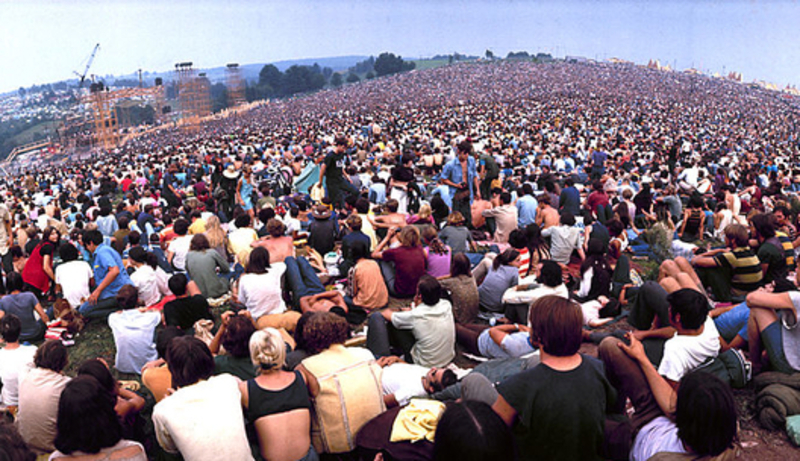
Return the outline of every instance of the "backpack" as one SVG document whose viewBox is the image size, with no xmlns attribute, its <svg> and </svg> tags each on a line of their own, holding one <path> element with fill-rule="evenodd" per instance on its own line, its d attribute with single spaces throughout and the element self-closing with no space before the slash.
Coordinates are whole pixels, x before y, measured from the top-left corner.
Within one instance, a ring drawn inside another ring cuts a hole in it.
<svg viewBox="0 0 800 461">
<path fill-rule="evenodd" d="M 749 360 L 747 360 L 742 352 L 736 349 L 729 349 L 719 354 L 717 357 L 708 360 L 695 369 L 701 371 L 714 375 L 734 388 L 743 388 L 752 378 L 752 366 Z"/>
</svg>

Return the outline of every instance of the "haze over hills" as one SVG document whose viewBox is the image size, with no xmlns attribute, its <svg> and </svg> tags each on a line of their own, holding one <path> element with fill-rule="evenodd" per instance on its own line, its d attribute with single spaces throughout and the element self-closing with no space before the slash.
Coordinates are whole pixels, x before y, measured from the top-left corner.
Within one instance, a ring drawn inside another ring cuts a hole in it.
<svg viewBox="0 0 800 461">
<path fill-rule="evenodd" d="M 270 63 L 255 63 L 247 64 L 239 63 L 243 78 L 249 82 L 257 81 L 261 70 L 266 64 L 273 64 L 282 72 L 294 65 L 303 66 L 311 66 L 316 63 L 322 68 L 329 67 L 335 72 L 345 71 L 357 63 L 369 57 L 367 56 L 350 55 L 346 56 L 315 58 L 307 58 L 278 61 Z M 205 72 L 211 83 L 224 83 L 226 76 L 226 64 L 217 67 L 209 68 L 198 68 L 197 73 Z M 143 68 L 143 79 L 147 85 L 152 85 L 155 78 L 160 77 L 166 81 L 171 81 L 174 77 L 174 69 L 169 69 L 157 71 L 149 71 Z M 138 72 L 134 72 L 127 74 L 98 76 L 99 79 L 111 85 L 115 80 L 138 79 Z M 72 85 L 77 85 L 77 79 L 70 79 L 65 81 Z M 0 94 L 0 97 L 16 93 L 16 90 Z M 59 82 L 47 82 L 45 83 L 30 83 L 38 85 L 54 84 Z"/>
</svg>

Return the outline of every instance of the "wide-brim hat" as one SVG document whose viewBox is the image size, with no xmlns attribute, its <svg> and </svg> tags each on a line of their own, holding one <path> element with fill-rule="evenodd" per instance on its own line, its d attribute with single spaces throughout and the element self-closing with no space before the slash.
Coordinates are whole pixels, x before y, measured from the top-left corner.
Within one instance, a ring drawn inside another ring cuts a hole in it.
<svg viewBox="0 0 800 461">
<path fill-rule="evenodd" d="M 314 219 L 318 219 L 322 220 L 327 219 L 331 217 L 331 210 L 327 206 L 323 205 L 319 205 L 313 209 L 311 214 Z"/>
<path fill-rule="evenodd" d="M 235 179 L 239 176 L 239 172 L 235 170 L 235 166 L 232 164 L 230 164 L 223 173 L 223 176 L 229 179 Z"/>
</svg>

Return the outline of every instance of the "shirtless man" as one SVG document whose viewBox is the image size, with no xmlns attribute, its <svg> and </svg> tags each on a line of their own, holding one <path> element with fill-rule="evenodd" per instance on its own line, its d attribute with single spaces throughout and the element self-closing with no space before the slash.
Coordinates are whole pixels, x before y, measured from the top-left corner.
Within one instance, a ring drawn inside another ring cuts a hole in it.
<svg viewBox="0 0 800 461">
<path fill-rule="evenodd" d="M 335 290 L 331 290 L 313 295 L 305 296 L 300 298 L 300 308 L 302 313 L 311 312 L 328 312 L 338 307 L 346 313 L 348 312 L 348 308 L 343 297 L 339 291 Z"/>
<path fill-rule="evenodd" d="M 404 227 L 406 224 L 407 214 L 398 212 L 399 202 L 394 199 L 389 199 L 386 203 L 387 214 L 373 217 L 368 215 L 369 220 L 375 229 L 381 228 L 388 229 L 395 227 Z"/>
<path fill-rule="evenodd" d="M 543 194 L 539 199 L 538 209 L 535 223 L 540 226 L 542 230 L 559 225 L 560 216 L 557 210 L 551 206 L 551 198 L 550 194 Z"/>
<path fill-rule="evenodd" d="M 472 224 L 475 229 L 479 229 L 486 225 L 486 218 L 481 214 L 485 211 L 494 208 L 491 202 L 487 200 L 481 199 L 474 199 L 471 205 L 472 217 Z"/>
<path fill-rule="evenodd" d="M 295 257 L 295 249 L 292 237 L 284 235 L 286 228 L 282 222 L 274 218 L 268 221 L 266 227 L 268 235 L 252 243 L 251 247 L 255 248 L 261 246 L 268 250 L 270 257 L 270 264 L 281 262 L 285 262 L 286 257 L 290 256 Z"/>
</svg>

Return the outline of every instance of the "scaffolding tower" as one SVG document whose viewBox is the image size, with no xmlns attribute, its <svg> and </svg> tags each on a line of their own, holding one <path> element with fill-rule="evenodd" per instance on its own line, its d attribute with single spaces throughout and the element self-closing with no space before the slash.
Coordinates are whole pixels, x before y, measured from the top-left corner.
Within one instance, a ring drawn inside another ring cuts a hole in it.
<svg viewBox="0 0 800 461">
<path fill-rule="evenodd" d="M 179 117 L 187 127 L 197 124 L 200 118 L 211 114 L 210 87 L 210 83 L 204 73 L 197 76 L 192 62 L 183 62 L 175 64 L 178 89 L 178 96 L 180 107 Z"/>
<path fill-rule="evenodd" d="M 231 108 L 246 103 L 245 85 L 241 75 L 241 70 L 238 63 L 227 63 L 226 77 L 229 105 Z"/>
<path fill-rule="evenodd" d="M 190 120 L 196 116 L 196 97 L 194 87 L 194 83 L 196 76 L 192 61 L 175 64 L 176 72 L 176 76 L 179 104 L 179 117 L 183 120 Z"/>
<path fill-rule="evenodd" d="M 159 120 L 160 107 L 163 103 L 164 97 L 164 87 L 159 84 L 149 88 L 125 88 L 112 91 L 101 82 L 91 84 L 89 95 L 81 98 L 81 103 L 89 106 L 89 119 L 79 116 L 68 117 L 61 129 L 62 139 L 62 145 L 69 150 L 77 149 L 88 145 L 100 148 L 111 149 L 119 145 L 122 140 L 122 130 L 132 125 L 131 120 L 119 120 L 117 106 L 119 102 L 128 100 L 149 101 L 151 105 L 155 104 L 156 121 Z"/>
<path fill-rule="evenodd" d="M 210 82 L 205 73 L 200 73 L 195 81 L 196 97 L 196 113 L 198 117 L 205 117 L 211 114 L 212 110 L 210 94 Z"/>
<path fill-rule="evenodd" d="M 108 150 L 116 147 L 119 135 L 117 129 L 117 118 L 116 111 L 114 107 L 115 100 L 103 83 L 93 83 L 90 88 L 93 113 L 95 140 L 95 147 L 101 147 Z"/>
</svg>

